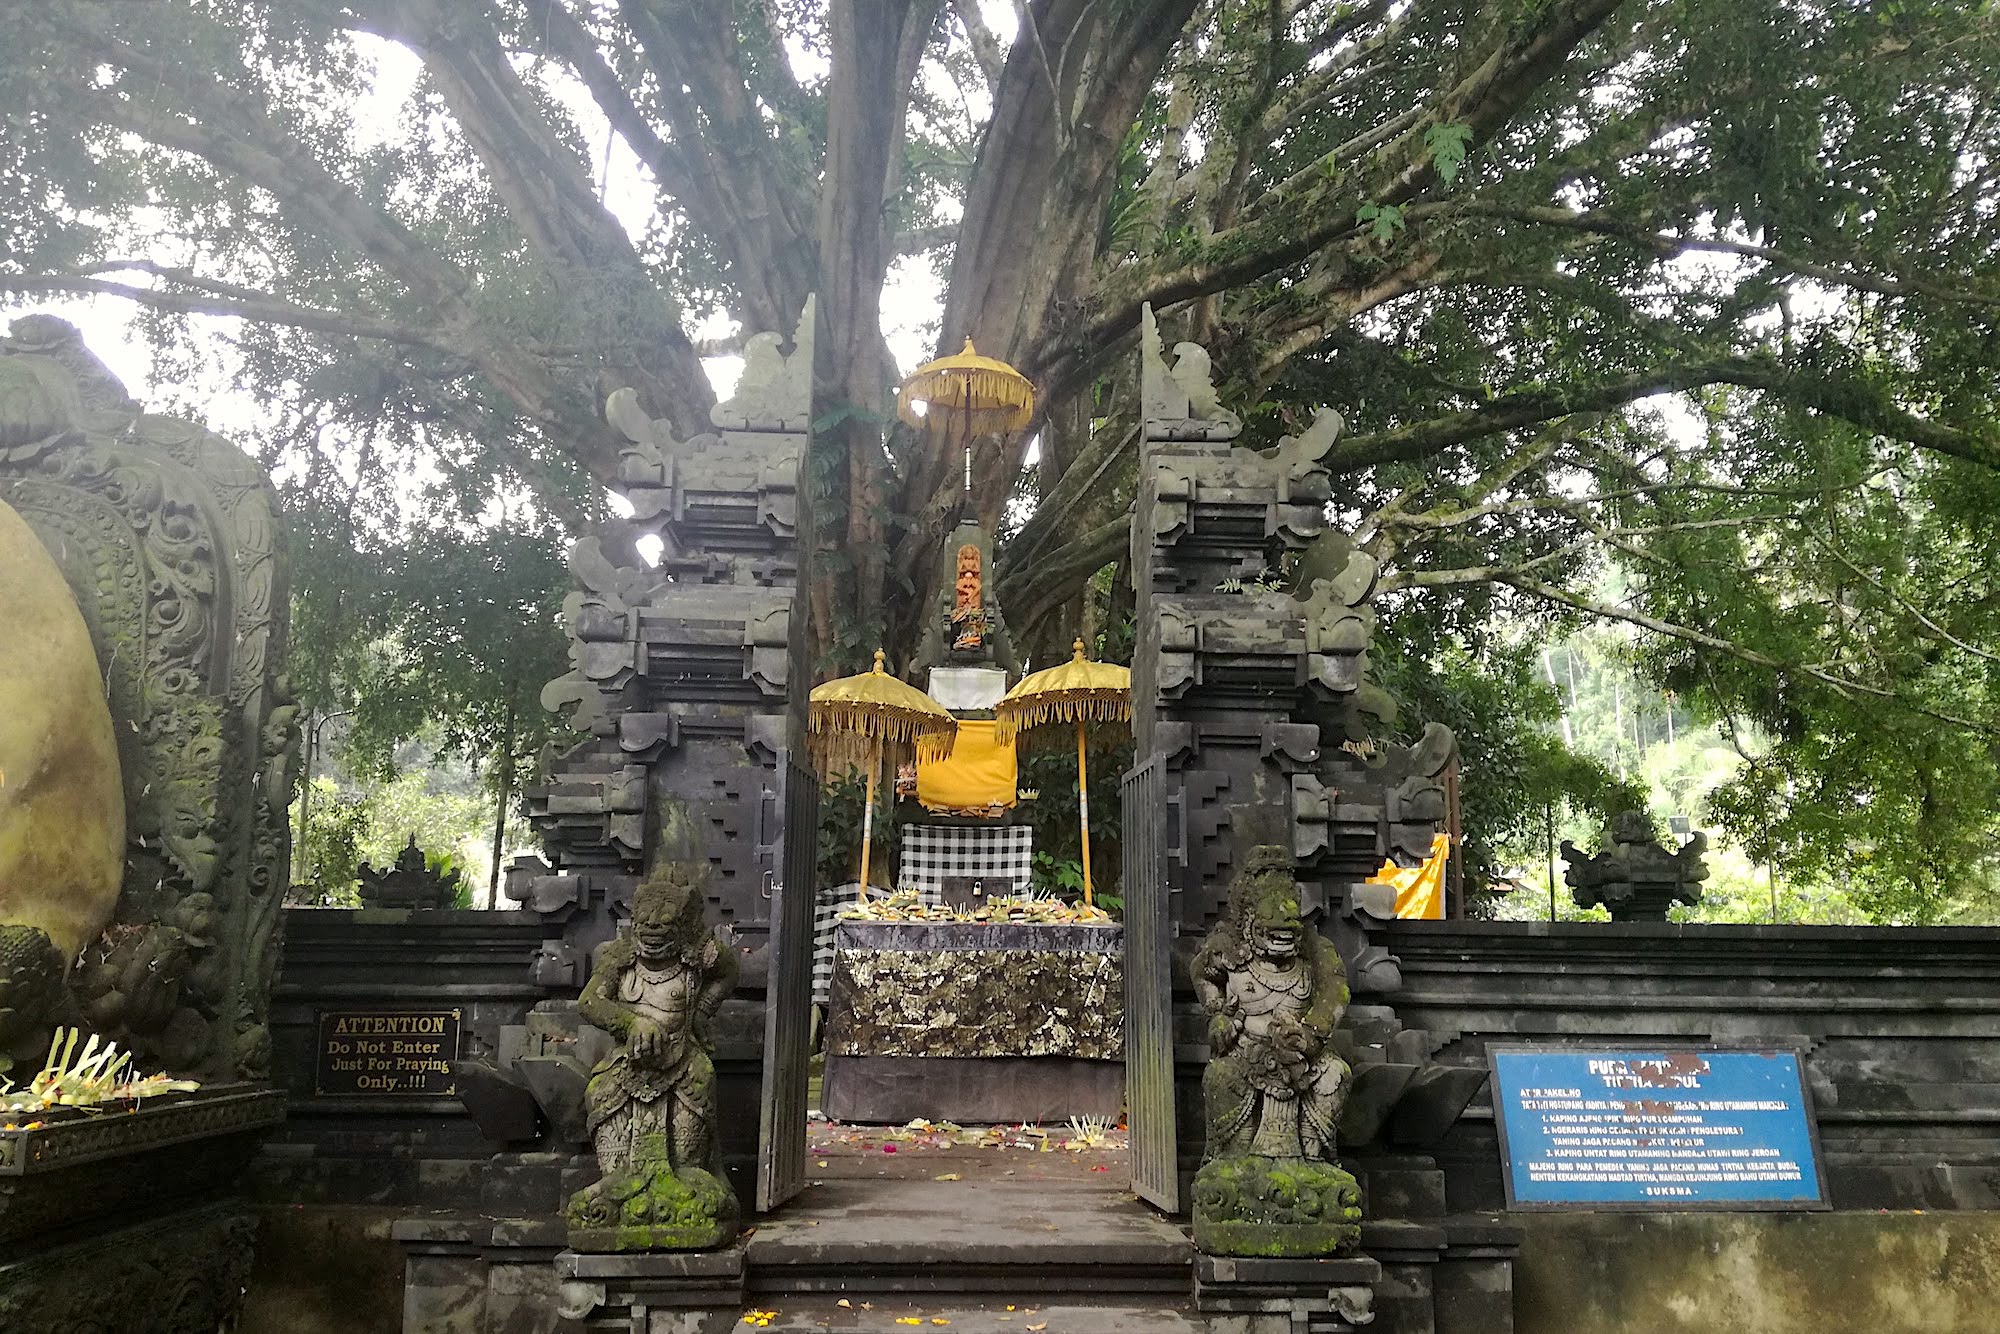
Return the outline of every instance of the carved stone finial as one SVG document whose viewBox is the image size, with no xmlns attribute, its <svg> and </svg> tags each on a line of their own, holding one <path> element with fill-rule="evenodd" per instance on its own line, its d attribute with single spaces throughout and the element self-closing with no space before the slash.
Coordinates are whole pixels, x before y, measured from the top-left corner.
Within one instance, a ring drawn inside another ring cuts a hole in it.
<svg viewBox="0 0 2000 1334">
<path fill-rule="evenodd" d="M 665 862 L 635 890 L 631 925 L 604 950 L 578 1005 L 583 1019 L 612 1035 L 619 1046 L 594 1069 L 586 1091 L 587 1123 L 603 1174 L 599 1181 L 573 1195 L 567 1207 L 571 1248 L 582 1251 L 693 1250 L 720 1246 L 736 1236 L 740 1208 L 723 1172 L 716 1123 L 716 1092 L 709 1022 L 736 982 L 736 957 L 712 934 L 705 917 L 706 862 Z"/>
<path fill-rule="evenodd" d="M 1288 475 L 1296 480 L 1319 468 L 1325 458 L 1333 449 L 1344 427 L 1344 417 L 1332 407 L 1322 406 L 1316 409 L 1313 421 L 1304 432 L 1297 436 L 1283 436 L 1276 447 L 1261 452 L 1267 457 L 1279 458 L 1288 464 Z"/>
<path fill-rule="evenodd" d="M 84 343 L 79 328 L 68 321 L 52 315 L 33 312 L 14 321 L 6 338 L 0 338 L 0 352 L 43 358 L 54 365 L 71 384 L 62 391 L 84 409 L 103 410 L 128 416 L 137 414 L 141 406 L 130 396 L 124 385 Z"/>
<path fill-rule="evenodd" d="M 1665 921 L 1674 903 L 1696 904 L 1702 900 L 1701 882 L 1709 876 L 1704 857 L 1707 844 L 1706 834 L 1697 832 L 1677 851 L 1669 852 L 1660 842 L 1650 819 L 1643 812 L 1623 811 L 1612 819 L 1603 850 L 1588 857 L 1566 839 L 1560 848 L 1566 862 L 1565 879 L 1578 906 L 1587 908 L 1603 904 L 1615 921 Z"/>
<path fill-rule="evenodd" d="M 1282 1257 L 1329 1255 L 1359 1243 L 1359 1189 L 1353 1177 L 1337 1165 L 1335 1131 L 1347 1098 L 1351 1070 L 1330 1044 L 1349 997 L 1345 969 L 1335 947 L 1304 921 L 1290 853 L 1280 846 L 1253 847 L 1230 891 L 1227 912 L 1192 962 L 1195 991 L 1209 1017 L 1210 1060 L 1202 1082 L 1209 1141 L 1194 1187 L 1194 1231 L 1197 1246 L 1211 1254 Z"/>
<path fill-rule="evenodd" d="M 1170 369 L 1166 363 L 1164 344 L 1150 302 L 1142 308 L 1141 353 L 1141 388 L 1143 415 L 1151 423 L 1179 423 L 1165 428 L 1168 435 L 1195 438 L 1229 439 L 1241 430 L 1241 419 L 1221 405 L 1212 383 L 1212 368 L 1209 352 L 1198 343 L 1183 341 L 1174 347 L 1175 362 Z"/>
<path fill-rule="evenodd" d="M 390 869 L 380 870 L 365 862 L 357 869 L 363 905 L 373 908 L 424 909 L 449 909 L 454 903 L 460 877 L 459 870 L 433 870 L 428 867 L 426 855 L 418 845 L 414 832 Z"/>
<path fill-rule="evenodd" d="M 752 335 L 745 343 L 743 369 L 732 396 L 711 409 L 711 423 L 722 429 L 802 430 L 809 422 L 811 414 L 816 296 L 807 296 L 793 338 L 793 350 L 789 356 L 782 352 L 782 335 L 765 331 Z"/>
</svg>

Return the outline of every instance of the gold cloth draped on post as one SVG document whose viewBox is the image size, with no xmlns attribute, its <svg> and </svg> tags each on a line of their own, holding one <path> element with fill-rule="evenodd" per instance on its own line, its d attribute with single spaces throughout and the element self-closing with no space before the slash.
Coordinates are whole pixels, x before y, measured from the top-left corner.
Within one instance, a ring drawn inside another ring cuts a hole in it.
<svg viewBox="0 0 2000 1334">
<path fill-rule="evenodd" d="M 1015 746 L 997 741 L 995 722 L 986 720 L 960 720 L 951 754 L 941 760 L 920 761 L 917 768 L 917 798 L 922 805 L 931 810 L 979 812 L 1011 809 L 1018 799 L 1018 766 Z"/>
</svg>

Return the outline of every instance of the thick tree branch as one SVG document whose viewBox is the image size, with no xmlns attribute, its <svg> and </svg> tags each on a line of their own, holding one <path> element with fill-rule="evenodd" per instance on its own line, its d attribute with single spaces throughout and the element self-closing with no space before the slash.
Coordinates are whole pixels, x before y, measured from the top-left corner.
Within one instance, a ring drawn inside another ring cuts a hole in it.
<svg viewBox="0 0 2000 1334">
<path fill-rule="evenodd" d="M 1349 437 L 1338 444 L 1328 461 L 1333 468 L 1352 469 L 1383 463 L 1416 461 L 1478 438 L 1580 412 L 1603 412 L 1654 394 L 1722 383 L 1763 390 L 1930 451 L 2000 470 L 2000 443 L 1921 419 L 1889 402 L 1881 392 L 1851 379 L 1789 369 L 1770 359 L 1744 357 L 1676 365 L 1590 385 L 1527 391 L 1498 396 L 1483 406 L 1401 428 Z"/>
<path fill-rule="evenodd" d="M 698 192 L 705 192 L 726 226 L 713 238 L 736 263 L 735 284 L 744 302 L 745 317 L 762 329 L 786 329 L 818 284 L 817 189 L 808 166 L 789 158 L 773 138 L 758 99 L 746 83 L 734 5 L 728 0 L 618 0 L 618 9 L 655 74 L 658 99 Z"/>
<path fill-rule="evenodd" d="M 719 240 L 727 229 L 708 209 L 709 198 L 700 188 L 679 145 L 667 142 L 640 110 L 620 77 L 606 62 L 596 37 L 579 21 L 562 0 L 527 0 L 528 12 L 547 43 L 550 54 L 571 68 L 611 125 L 653 174 L 662 191 L 676 200 L 703 229 Z"/>
<path fill-rule="evenodd" d="M 0 290 L 22 294 L 45 293 L 99 294 L 125 298 L 154 310 L 232 318 L 280 325 L 326 335 L 372 339 L 401 344 L 421 346 L 456 356 L 461 352 L 435 330 L 304 306 L 237 287 L 238 295 L 224 295 L 216 291 L 182 292 L 81 275 L 0 273 Z M 235 284 L 212 284 L 218 288 Z"/>
<path fill-rule="evenodd" d="M 951 8 L 965 32 L 968 44 L 979 67 L 989 92 L 998 86 L 1005 67 L 1006 53 L 995 35 L 985 22 L 978 0 L 951 0 Z"/>
<path fill-rule="evenodd" d="M 615 476 L 617 444 L 588 396 L 556 380 L 542 362 L 510 338 L 496 337 L 468 300 L 474 284 L 463 271 L 430 248 L 396 218 L 363 199 L 356 190 L 332 174 L 311 150 L 274 123 L 261 106 L 213 79 L 190 79 L 167 58 L 112 36 L 104 25 L 81 22 L 63 10 L 40 16 L 94 59 L 141 77 L 128 81 L 154 93 L 171 87 L 189 99 L 189 111 L 164 112 L 116 89 L 72 89 L 70 102 L 87 105 L 97 121 L 168 149 L 188 153 L 270 193 L 287 213 L 376 264 L 409 291 L 411 314 L 428 316 L 439 340 L 476 367 L 528 417 L 548 425 L 563 419 L 589 465 L 607 479 Z"/>
<path fill-rule="evenodd" d="M 1405 117 L 1410 123 L 1382 145 L 1330 154 L 1324 167 L 1302 172 L 1289 185 L 1267 193 L 1247 207 L 1244 221 L 1205 240 L 1191 261 L 1177 257 L 1128 265 L 1107 279 L 1098 307 L 1080 329 L 1065 330 L 1064 346 L 1038 346 L 1034 364 L 1052 378 L 1072 379 L 1088 365 L 1091 352 L 1079 359 L 1068 347 L 1099 348 L 1136 325 L 1144 303 L 1162 309 L 1246 282 L 1298 263 L 1327 245 L 1363 235 L 1355 213 L 1364 202 L 1403 207 L 1437 179 L 1421 134 L 1425 124 L 1464 123 L 1476 143 L 1499 130 L 1522 104 L 1560 71 L 1572 51 L 1612 15 L 1621 0 L 1559 0 L 1543 7 L 1525 29 L 1501 41 L 1428 109 Z M 1350 151 L 1378 154 L 1354 163 L 1337 156 Z"/>
<path fill-rule="evenodd" d="M 617 332 L 596 349 L 607 363 L 600 396 L 631 383 L 651 414 L 668 418 L 684 437 L 706 429 L 714 391 L 668 297 L 657 288 L 622 226 L 597 197 L 586 167 L 552 130 L 509 60 L 481 7 L 402 2 L 386 7 L 379 21 L 384 29 L 419 52 L 465 137 L 484 165 L 489 180 L 538 258 L 573 304 L 593 306 L 593 317 Z"/>
</svg>

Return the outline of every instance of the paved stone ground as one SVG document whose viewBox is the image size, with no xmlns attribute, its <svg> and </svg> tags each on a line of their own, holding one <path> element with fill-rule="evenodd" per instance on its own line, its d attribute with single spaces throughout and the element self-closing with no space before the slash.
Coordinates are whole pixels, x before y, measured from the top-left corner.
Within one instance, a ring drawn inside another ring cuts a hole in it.
<svg viewBox="0 0 2000 1334">
<path fill-rule="evenodd" d="M 856 1302 L 843 1309 L 830 1301 L 776 1302 L 747 1311 L 738 1329 L 767 1328 L 775 1334 L 803 1334 L 807 1331 L 845 1331 L 851 1334 L 914 1334 L 918 1329 L 937 1334 L 948 1327 L 950 1334 L 1056 1334 L 1200 1334 L 1206 1327 L 1183 1309 L 1167 1307 L 1049 1305 L 997 1302 L 915 1304 L 895 1299 L 872 1300 L 866 1309 Z M 753 1324 L 753 1312 L 770 1313 L 769 1325 Z"/>
<path fill-rule="evenodd" d="M 846 1125 L 815 1120 L 807 1128 L 812 1177 L 822 1180 L 930 1180 L 950 1173 L 969 1180 L 1073 1183 L 1123 1191 L 1130 1182 L 1130 1161 L 1124 1131 L 1112 1131 L 1103 1147 L 1072 1151 L 1059 1147 L 1070 1137 L 1067 1127 L 995 1130 L 992 1134 L 1004 1136 L 1004 1145 L 964 1142 L 966 1137 L 992 1138 L 977 1127 L 961 1132 L 912 1130 L 907 1127 Z"/>
<path fill-rule="evenodd" d="M 1198 1334 L 1205 1328 L 1189 1311 L 1177 1276 L 1187 1273 L 1192 1250 L 1185 1232 L 1131 1197 L 1125 1135 L 1114 1131 L 1102 1148 L 1064 1150 L 1072 1129 L 847 1126 L 816 1120 L 810 1125 L 810 1188 L 778 1214 L 759 1223 L 748 1245 L 752 1284 L 765 1294 L 745 1311 L 740 1329 L 896 1334 L 921 1329 L 966 1334 Z M 1092 1292 L 1100 1274 L 1128 1287 L 1151 1280 L 1171 1286 L 1157 1295 L 1135 1289 Z"/>
</svg>

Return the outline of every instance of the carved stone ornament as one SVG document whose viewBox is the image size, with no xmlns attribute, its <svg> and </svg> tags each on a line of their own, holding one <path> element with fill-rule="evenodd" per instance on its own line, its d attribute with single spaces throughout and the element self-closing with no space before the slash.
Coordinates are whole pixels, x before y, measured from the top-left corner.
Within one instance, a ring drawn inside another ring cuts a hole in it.
<svg viewBox="0 0 2000 1334">
<path fill-rule="evenodd" d="M 783 339 L 775 332 L 754 333 L 745 343 L 743 371 L 730 398 L 717 404 L 711 411 L 712 424 L 727 429 L 805 431 L 809 424 L 813 363 L 813 341 L 811 336 L 816 316 L 816 297 L 806 298 L 793 339 L 794 352 L 788 356 L 782 352 Z"/>
<path fill-rule="evenodd" d="M 1210 1059 L 1202 1081 L 1208 1136 L 1202 1165 L 1193 1185 L 1196 1246 L 1211 1254 L 1274 1257 L 1329 1255 L 1358 1245 L 1360 1227 L 1359 1189 L 1353 1177 L 1336 1164 L 1336 1132 L 1348 1094 L 1351 1073 L 1331 1041 L 1350 998 L 1338 950 L 1304 922 L 1290 854 L 1281 847 L 1259 846 L 1231 886 L 1228 910 L 1191 963 L 1196 993 L 1209 1018 Z"/>
<path fill-rule="evenodd" d="M 631 926 L 604 949 L 578 1004 L 582 1018 L 613 1036 L 618 1045 L 593 1071 L 585 1095 L 588 1128 L 603 1177 L 571 1198 L 567 1210 L 572 1248 L 579 1251 L 686 1250 L 714 1248 L 735 1239 L 740 1208 L 723 1172 L 716 1122 L 716 1087 L 709 1022 L 736 982 L 736 957 L 709 928 L 704 909 L 705 863 L 668 861 L 637 887 Z"/>
<path fill-rule="evenodd" d="M 455 869 L 444 871 L 431 869 L 413 833 L 391 869 L 378 869 L 365 862 L 358 868 L 359 894 L 364 905 L 371 908 L 414 909 L 446 909 L 453 906 L 460 881 L 460 872 Z"/>
<path fill-rule="evenodd" d="M 1615 921 L 1666 921 L 1669 909 L 1677 903 L 1693 905 L 1702 901 L 1701 882 L 1709 876 L 1704 857 L 1707 835 L 1697 831 L 1679 850 L 1670 852 L 1661 844 L 1648 817 L 1640 812 L 1624 812 L 1613 818 L 1604 851 L 1588 857 L 1566 839 L 1560 851 L 1566 862 L 1565 879 L 1579 907 L 1605 906 Z"/>
<path fill-rule="evenodd" d="M 119 748 L 126 814 L 124 885 L 112 923 L 70 972 L 70 987 L 84 1024 L 134 1052 L 137 1063 L 210 1078 L 261 1077 L 268 1067 L 267 1007 L 289 847 L 288 819 L 296 713 L 280 673 L 288 615 L 285 561 L 270 480 L 254 460 L 199 424 L 145 414 L 86 348 L 74 326 L 48 316 L 28 316 L 0 340 L 0 495 L 38 534 L 67 580 L 97 651 Z"/>
<path fill-rule="evenodd" d="M 1143 413 L 1152 437 L 1203 440 L 1231 440 L 1243 429 L 1239 416 L 1222 407 L 1212 383 L 1211 359 L 1205 348 L 1193 342 L 1179 342 L 1174 349 L 1175 362 L 1170 368 L 1166 362 L 1164 344 L 1150 302 L 1142 308 L 1141 351 Z"/>
</svg>

